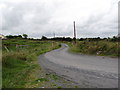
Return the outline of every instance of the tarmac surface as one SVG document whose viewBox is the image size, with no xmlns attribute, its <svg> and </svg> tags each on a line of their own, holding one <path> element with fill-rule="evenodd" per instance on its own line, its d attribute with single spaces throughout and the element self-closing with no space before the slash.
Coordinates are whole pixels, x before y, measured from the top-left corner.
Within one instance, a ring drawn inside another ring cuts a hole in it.
<svg viewBox="0 0 120 90">
<path fill-rule="evenodd" d="M 54 73 L 63 78 L 74 82 L 75 84 L 80 86 L 82 88 L 118 88 L 118 58 L 114 58 L 99 56 L 93 56 L 85 55 L 70 53 L 68 51 L 69 46 L 65 44 L 61 44 L 61 48 L 51 51 L 39 56 L 39 62 L 40 64 L 47 72 Z"/>
</svg>

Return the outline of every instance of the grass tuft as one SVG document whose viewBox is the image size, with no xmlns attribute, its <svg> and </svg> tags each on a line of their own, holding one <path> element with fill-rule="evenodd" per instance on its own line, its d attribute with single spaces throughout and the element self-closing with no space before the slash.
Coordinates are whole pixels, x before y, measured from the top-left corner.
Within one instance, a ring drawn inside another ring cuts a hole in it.
<svg viewBox="0 0 120 90">
<path fill-rule="evenodd" d="M 72 52 L 79 53 L 88 54 L 97 55 L 104 56 L 108 56 L 119 57 L 120 55 L 119 50 L 120 52 L 120 44 L 119 46 L 118 42 L 103 41 L 97 41 L 91 42 L 83 41 L 79 41 L 79 43 L 78 41 L 76 45 L 74 45 L 69 43 L 71 53 Z"/>
<path fill-rule="evenodd" d="M 38 73 L 40 69 L 41 71 L 39 64 L 38 66 L 37 56 L 44 53 L 54 49 L 59 48 L 59 44 L 56 42 L 55 41 L 53 45 L 53 42 L 46 41 L 42 41 L 26 40 L 18 40 L 12 39 L 10 40 L 3 40 L 3 46 L 4 46 L 5 44 L 7 48 L 8 48 L 10 52 L 7 52 L 5 48 L 3 47 L 2 46 L 3 53 L 2 60 L 2 88 L 27 88 L 38 87 L 38 83 L 33 83 L 31 82 L 36 81 L 36 82 L 40 81 L 39 83 L 43 83 L 44 82 L 48 80 L 45 78 L 39 78 L 38 80 Z M 16 48 L 16 44 L 19 45 L 28 45 L 26 46 L 21 46 Z"/>
</svg>

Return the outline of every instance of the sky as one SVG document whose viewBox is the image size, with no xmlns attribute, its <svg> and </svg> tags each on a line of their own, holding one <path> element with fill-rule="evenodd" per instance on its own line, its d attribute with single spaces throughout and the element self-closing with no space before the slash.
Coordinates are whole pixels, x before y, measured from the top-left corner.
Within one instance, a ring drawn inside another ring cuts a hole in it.
<svg viewBox="0 0 120 90">
<path fill-rule="evenodd" d="M 43 35 L 47 37 L 53 37 L 55 32 L 55 37 L 73 37 L 73 21 L 77 22 L 76 23 L 76 26 L 77 38 L 100 37 L 112 37 L 117 35 L 118 33 L 118 4 L 119 0 L 0 0 L 0 27 L 1 31 L 0 33 L 4 35 L 10 35 L 27 34 L 29 38 L 41 38 Z"/>
</svg>

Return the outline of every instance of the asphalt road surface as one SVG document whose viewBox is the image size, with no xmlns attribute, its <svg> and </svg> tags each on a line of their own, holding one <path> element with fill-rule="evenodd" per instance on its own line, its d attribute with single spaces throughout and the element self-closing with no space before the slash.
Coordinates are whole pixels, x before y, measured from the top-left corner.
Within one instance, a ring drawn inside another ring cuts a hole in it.
<svg viewBox="0 0 120 90">
<path fill-rule="evenodd" d="M 42 67 L 49 72 L 56 73 L 57 75 L 62 77 L 66 79 L 74 82 L 82 88 L 118 88 L 118 60 L 117 58 L 113 58 L 100 56 L 93 56 L 77 54 L 70 53 L 67 51 L 69 47 L 65 44 L 60 44 L 62 45 L 60 49 L 58 49 L 51 51 L 39 56 L 39 62 Z"/>
</svg>

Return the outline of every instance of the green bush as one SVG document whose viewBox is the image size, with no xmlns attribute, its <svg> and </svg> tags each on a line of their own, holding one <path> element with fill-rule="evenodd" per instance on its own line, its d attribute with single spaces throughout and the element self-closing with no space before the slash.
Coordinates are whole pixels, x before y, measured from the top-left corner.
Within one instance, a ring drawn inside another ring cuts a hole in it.
<svg viewBox="0 0 120 90">
<path fill-rule="evenodd" d="M 102 41 L 94 41 L 90 42 L 86 41 L 80 41 L 76 43 L 78 44 L 74 45 L 70 45 L 71 49 L 70 47 L 70 51 L 79 53 L 88 54 L 99 55 L 114 56 L 118 57 L 120 54 L 117 52 L 120 51 L 120 45 L 116 42 L 104 41 L 100 40 Z"/>
</svg>

